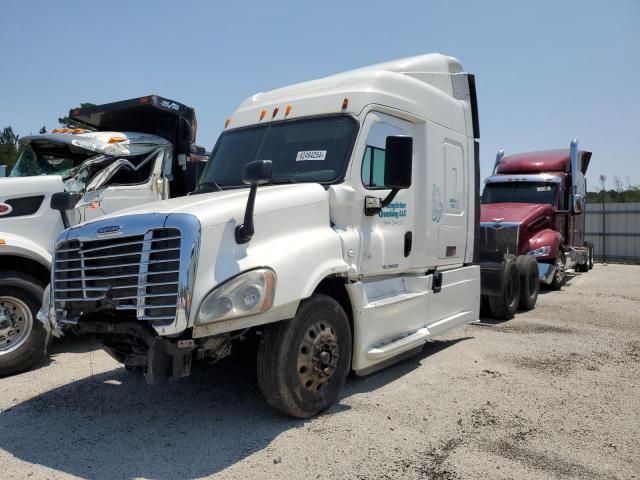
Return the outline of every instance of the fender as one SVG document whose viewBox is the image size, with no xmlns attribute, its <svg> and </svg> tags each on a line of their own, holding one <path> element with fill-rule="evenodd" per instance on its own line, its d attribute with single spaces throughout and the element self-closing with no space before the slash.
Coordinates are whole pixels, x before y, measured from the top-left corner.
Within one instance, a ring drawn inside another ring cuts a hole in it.
<svg viewBox="0 0 640 480">
<path fill-rule="evenodd" d="M 563 237 L 558 231 L 548 228 L 537 232 L 529 239 L 527 252 L 522 252 L 524 253 L 546 246 L 550 246 L 551 249 L 548 255 L 536 257 L 538 261 L 547 261 L 556 257 L 559 249 L 563 242 Z"/>
<path fill-rule="evenodd" d="M 0 239 L 4 240 L 4 244 L 0 244 L 0 257 L 4 255 L 13 255 L 30 259 L 36 261 L 51 271 L 52 254 L 41 246 L 25 237 L 9 233 L 0 232 Z"/>
</svg>

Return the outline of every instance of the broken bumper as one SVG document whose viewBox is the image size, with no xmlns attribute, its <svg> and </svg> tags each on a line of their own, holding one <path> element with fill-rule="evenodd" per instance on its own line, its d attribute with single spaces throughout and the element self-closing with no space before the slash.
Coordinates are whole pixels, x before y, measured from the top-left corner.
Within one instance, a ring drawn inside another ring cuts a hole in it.
<svg viewBox="0 0 640 480">
<path fill-rule="evenodd" d="M 55 311 L 50 311 L 51 307 L 50 286 L 47 286 L 44 291 L 42 305 L 37 314 L 37 318 L 43 325 L 47 333 L 47 342 L 52 335 L 58 338 L 63 335 L 62 330 L 56 320 Z"/>
</svg>

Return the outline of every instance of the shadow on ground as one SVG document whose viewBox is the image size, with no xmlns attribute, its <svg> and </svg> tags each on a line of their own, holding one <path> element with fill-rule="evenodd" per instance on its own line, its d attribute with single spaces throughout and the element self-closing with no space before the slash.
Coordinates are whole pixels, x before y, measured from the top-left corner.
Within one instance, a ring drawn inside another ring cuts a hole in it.
<svg viewBox="0 0 640 480">
<path fill-rule="evenodd" d="M 0 447 L 19 459 L 85 478 L 194 478 L 211 475 L 266 447 L 282 432 L 304 426 L 307 421 L 287 418 L 268 408 L 260 395 L 255 377 L 255 364 L 249 360 L 222 362 L 215 366 L 203 365 L 195 369 L 192 376 L 179 382 L 161 386 L 147 386 L 143 379 L 120 368 L 68 384 L 35 397 L 0 413 Z M 349 377 L 341 399 L 358 393 L 375 390 L 419 367 L 422 360 L 466 338 L 450 341 L 437 341 L 429 344 L 417 355 L 368 377 Z M 339 414 L 350 408 L 341 401 L 323 415 Z"/>
</svg>

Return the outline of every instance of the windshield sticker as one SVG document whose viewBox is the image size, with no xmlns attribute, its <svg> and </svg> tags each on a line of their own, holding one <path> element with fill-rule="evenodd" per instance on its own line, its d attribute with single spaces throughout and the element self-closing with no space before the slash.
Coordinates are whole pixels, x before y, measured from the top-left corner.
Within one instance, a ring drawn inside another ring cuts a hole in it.
<svg viewBox="0 0 640 480">
<path fill-rule="evenodd" d="M 312 151 L 299 151 L 296 157 L 296 161 L 312 161 L 325 160 L 327 152 L 326 150 L 316 150 Z"/>
<path fill-rule="evenodd" d="M 537 186 L 537 191 L 540 192 L 547 191 L 551 191 L 551 186 L 539 186 L 538 188 Z"/>
<path fill-rule="evenodd" d="M 441 198 L 440 190 L 436 184 L 433 184 L 432 201 L 432 221 L 438 223 L 441 221 L 444 207 Z"/>
</svg>

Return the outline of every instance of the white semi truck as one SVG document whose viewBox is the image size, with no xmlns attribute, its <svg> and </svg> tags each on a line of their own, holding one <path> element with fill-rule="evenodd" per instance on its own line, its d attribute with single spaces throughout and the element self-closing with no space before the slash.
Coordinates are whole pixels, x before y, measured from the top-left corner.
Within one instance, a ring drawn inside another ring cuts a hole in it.
<svg viewBox="0 0 640 480">
<path fill-rule="evenodd" d="M 228 118 L 194 195 L 145 205 L 70 228 L 57 239 L 47 315 L 41 316 L 53 330 L 67 324 L 101 339 L 107 352 L 130 369 L 142 369 L 150 383 L 188 376 L 194 359 L 218 360 L 228 355 L 236 343 L 256 332 L 259 337 L 257 372 L 259 385 L 268 403 L 290 416 L 309 417 L 329 407 L 336 399 L 350 369 L 362 376 L 412 353 L 443 333 L 478 319 L 481 289 L 477 250 L 479 219 L 479 132 L 474 79 L 456 59 L 438 54 L 429 54 L 376 65 L 251 96 Z"/>
<path fill-rule="evenodd" d="M 0 178 L 0 377 L 28 369 L 42 359 L 45 353 L 46 332 L 35 316 L 41 304 L 44 289 L 51 279 L 52 249 L 56 239 L 65 228 L 132 206 L 181 195 L 193 189 L 198 167 L 206 157 L 194 144 L 196 129 L 195 110 L 170 99 L 153 95 L 70 111 L 69 116 L 76 123 L 87 128 L 61 128 L 51 133 L 24 137 L 22 153 L 8 178 Z"/>
</svg>

